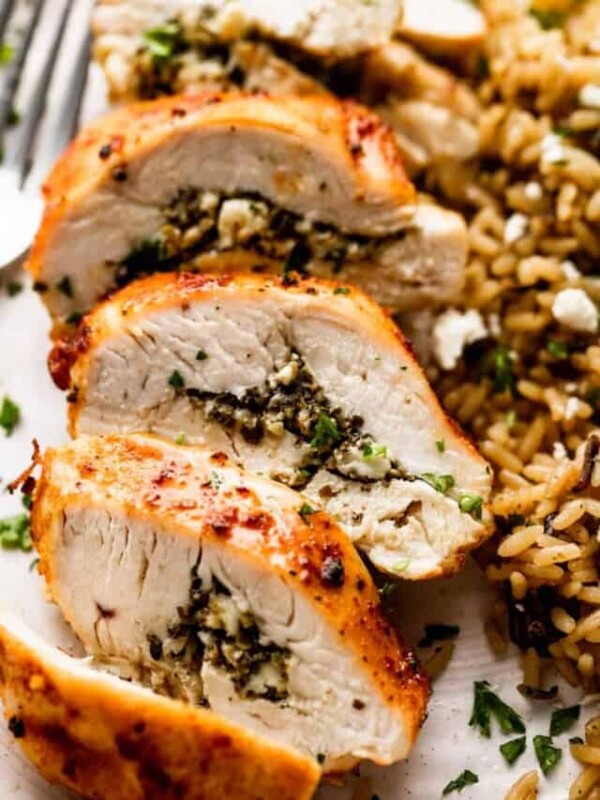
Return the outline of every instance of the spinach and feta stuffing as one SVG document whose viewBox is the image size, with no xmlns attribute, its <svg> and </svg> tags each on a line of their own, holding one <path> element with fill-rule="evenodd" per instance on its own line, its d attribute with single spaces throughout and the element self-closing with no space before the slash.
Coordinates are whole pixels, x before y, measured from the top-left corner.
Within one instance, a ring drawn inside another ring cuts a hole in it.
<svg viewBox="0 0 600 800">
<path fill-rule="evenodd" d="M 309 271 L 313 261 L 325 266 L 331 274 L 336 274 L 347 265 L 377 259 L 380 252 L 405 236 L 404 230 L 385 236 L 369 236 L 344 232 L 333 225 L 310 219 L 280 207 L 258 194 L 246 193 L 228 195 L 188 188 L 181 189 L 169 204 L 162 209 L 163 225 L 155 238 L 140 241 L 118 264 L 109 264 L 115 271 L 117 285 L 125 285 L 141 275 L 160 270 L 170 271 L 185 263 L 188 269 L 193 267 L 194 258 L 204 253 L 219 253 L 241 248 L 253 251 L 259 267 L 261 258 L 283 262 L 283 273 Z M 344 293 L 344 287 L 337 293 Z"/>
<path fill-rule="evenodd" d="M 151 635 L 148 640 L 148 663 L 156 662 L 156 669 L 170 676 L 167 681 L 174 685 L 181 683 L 186 691 L 192 691 L 195 701 L 205 705 L 200 674 L 204 663 L 225 672 L 232 682 L 238 694 L 245 698 L 260 698 L 275 702 L 284 701 L 288 696 L 288 668 L 291 655 L 289 650 L 267 640 L 260 630 L 255 618 L 231 593 L 223 584 L 213 577 L 211 585 L 206 585 L 194 570 L 192 574 L 188 606 L 178 608 L 178 620 L 170 627 L 166 639 Z"/>
</svg>

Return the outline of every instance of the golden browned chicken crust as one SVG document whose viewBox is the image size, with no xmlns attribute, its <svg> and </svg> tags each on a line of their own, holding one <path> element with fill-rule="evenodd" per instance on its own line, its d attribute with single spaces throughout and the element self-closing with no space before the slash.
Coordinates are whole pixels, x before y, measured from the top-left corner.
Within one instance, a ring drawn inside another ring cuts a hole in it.
<svg viewBox="0 0 600 800">
<path fill-rule="evenodd" d="M 111 676 L 99 673 L 45 644 L 14 619 L 3 613 L 0 617 L 0 685 L 8 727 L 25 754 L 47 780 L 73 790 L 91 800 L 222 800 L 234 797 L 238 800 L 310 800 L 317 785 L 321 771 L 315 762 L 297 752 L 248 733 L 208 711 L 159 696 Z"/>
<path fill-rule="evenodd" d="M 415 739 L 423 721 L 429 692 L 428 681 L 414 656 L 382 614 L 380 596 L 362 560 L 340 527 L 325 513 L 313 512 L 308 523 L 297 513 L 303 496 L 261 478 L 236 472 L 238 484 L 227 490 L 215 486 L 203 461 L 194 462 L 196 449 L 174 445 L 157 437 L 116 435 L 103 437 L 82 437 L 60 448 L 48 450 L 43 459 L 41 476 L 36 487 L 31 523 L 32 535 L 40 557 L 39 571 L 44 575 L 50 595 L 60 604 L 60 575 L 57 569 L 63 511 L 73 504 L 86 503 L 126 509 L 129 513 L 157 523 L 172 534 L 205 542 L 226 542 L 228 551 L 234 550 L 248 563 L 268 561 L 272 572 L 311 602 L 318 614 L 324 615 L 347 647 L 354 652 L 387 704 L 402 716 L 408 742 Z M 326 572 L 332 556 L 343 565 L 343 582 L 332 590 Z M 266 513 L 261 495 L 277 491 L 277 515 Z M 216 452 L 208 459 L 213 468 L 233 467 L 223 453 Z M 74 612 L 61 608 L 68 622 Z M 65 468 L 77 475 L 66 477 Z"/>
</svg>

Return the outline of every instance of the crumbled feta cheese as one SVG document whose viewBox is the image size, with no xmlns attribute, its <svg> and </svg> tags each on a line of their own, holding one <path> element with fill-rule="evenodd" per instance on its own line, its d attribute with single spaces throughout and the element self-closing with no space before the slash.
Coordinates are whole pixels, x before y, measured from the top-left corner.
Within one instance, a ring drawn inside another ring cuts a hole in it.
<svg viewBox="0 0 600 800">
<path fill-rule="evenodd" d="M 554 443 L 552 453 L 553 457 L 557 460 L 561 460 L 565 459 L 569 456 L 565 447 L 562 443 L 558 441 Z"/>
<path fill-rule="evenodd" d="M 576 392 L 578 388 L 578 384 L 574 381 L 570 381 L 570 382 L 565 383 L 564 388 L 567 393 L 572 394 Z"/>
<path fill-rule="evenodd" d="M 529 223 L 528 217 L 522 214 L 515 213 L 506 221 L 504 232 L 504 244 L 511 244 L 523 237 L 527 230 Z"/>
<path fill-rule="evenodd" d="M 591 108 L 600 108 L 600 85 L 588 83 L 581 87 L 579 94 L 579 101 L 580 105 Z"/>
<path fill-rule="evenodd" d="M 578 412 L 580 407 L 580 400 L 576 397 L 569 397 L 565 406 L 564 419 L 568 421 L 574 419 Z"/>
<path fill-rule="evenodd" d="M 553 164 L 564 161 L 566 157 L 566 152 L 561 137 L 555 134 L 547 134 L 541 142 L 542 160 L 543 161 L 549 164 Z"/>
<path fill-rule="evenodd" d="M 449 309 L 439 316 L 434 326 L 432 335 L 433 343 L 433 350 L 437 361 L 443 369 L 449 370 L 455 367 L 466 345 L 486 337 L 487 331 L 481 316 L 476 310 L 469 310 L 463 313 L 455 309 Z"/>
<path fill-rule="evenodd" d="M 532 200 L 538 200 L 542 198 L 543 194 L 543 187 L 539 182 L 535 181 L 530 181 L 525 185 L 524 189 L 524 193 L 527 199 Z"/>
<path fill-rule="evenodd" d="M 581 272 L 577 268 L 573 262 L 569 260 L 566 260 L 561 263 L 561 269 L 564 276 L 567 280 L 571 281 L 575 281 L 581 278 L 582 276 Z"/>
<path fill-rule="evenodd" d="M 233 199 L 225 201 L 222 205 L 218 222 L 218 228 L 222 247 L 230 247 L 239 242 L 245 242 L 254 235 L 265 229 L 267 222 L 267 209 L 263 204 L 245 199 Z"/>
<path fill-rule="evenodd" d="M 598 331 L 598 310 L 592 300 L 583 289 L 575 288 L 563 289 L 555 296 L 552 308 L 553 317 L 561 324 L 574 330 L 592 333 Z"/>
</svg>

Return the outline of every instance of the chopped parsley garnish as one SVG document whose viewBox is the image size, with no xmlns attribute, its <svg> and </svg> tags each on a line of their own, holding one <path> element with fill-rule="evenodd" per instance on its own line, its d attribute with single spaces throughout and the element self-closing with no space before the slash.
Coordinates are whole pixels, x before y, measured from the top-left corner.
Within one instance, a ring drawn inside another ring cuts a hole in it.
<svg viewBox="0 0 600 800">
<path fill-rule="evenodd" d="M 0 546 L 4 549 L 19 549 L 28 553 L 32 548 L 32 543 L 30 535 L 30 530 L 29 515 L 26 513 L 22 513 L 9 517 L 0 520 Z"/>
<path fill-rule="evenodd" d="M 516 423 L 518 419 L 517 413 L 515 409 L 510 409 L 505 416 L 505 420 L 506 424 L 509 429 L 513 428 Z"/>
<path fill-rule="evenodd" d="M 178 22 L 172 21 L 151 29 L 145 32 L 143 37 L 147 47 L 155 62 L 159 65 L 173 56 L 182 44 L 182 27 Z"/>
<path fill-rule="evenodd" d="M 529 14 L 536 19 L 543 30 L 548 30 L 560 27 L 564 24 L 566 17 L 565 12 L 555 10 L 531 8 L 529 10 Z"/>
<path fill-rule="evenodd" d="M 181 433 L 177 435 L 175 439 L 175 443 L 179 445 L 185 445 L 187 441 L 186 436 L 185 434 Z"/>
<path fill-rule="evenodd" d="M 172 388 L 177 389 L 183 388 L 185 384 L 184 378 L 178 370 L 174 370 L 171 374 L 168 380 L 168 383 Z"/>
<path fill-rule="evenodd" d="M 478 776 L 470 770 L 466 769 L 456 778 L 447 784 L 442 793 L 445 796 L 456 791 L 460 792 L 467 786 L 475 784 L 479 782 Z"/>
<path fill-rule="evenodd" d="M 22 505 L 26 510 L 31 510 L 32 505 L 33 503 L 33 499 L 31 495 L 32 494 L 23 494 L 21 499 Z"/>
<path fill-rule="evenodd" d="M 57 289 L 68 298 L 73 298 L 73 289 L 71 280 L 69 276 L 64 276 L 57 284 Z"/>
<path fill-rule="evenodd" d="M 562 755 L 562 750 L 553 746 L 552 740 L 549 736 L 541 735 L 536 735 L 533 739 L 534 750 L 541 769 L 545 776 L 551 772 L 556 767 L 560 760 Z"/>
<path fill-rule="evenodd" d="M 498 695 L 491 690 L 489 682 L 485 680 L 474 682 L 474 703 L 469 725 L 478 728 L 481 735 L 489 738 L 491 734 L 491 718 L 495 718 L 503 733 L 525 733 L 525 725 L 520 715 L 503 701 Z"/>
<path fill-rule="evenodd" d="M 420 477 L 432 486 L 439 492 L 443 494 L 447 494 L 451 488 L 455 486 L 455 481 L 452 475 L 448 474 L 423 473 Z"/>
<path fill-rule="evenodd" d="M 462 512 L 470 514 L 477 520 L 481 520 L 482 514 L 483 499 L 480 495 L 463 494 L 459 500 L 459 507 Z"/>
<path fill-rule="evenodd" d="M 492 381 L 492 388 L 494 393 L 498 394 L 508 391 L 513 392 L 516 384 L 516 378 L 513 371 L 514 363 L 514 355 L 511 349 L 504 345 L 499 345 L 486 353 L 481 370 L 481 375 L 490 377 Z"/>
<path fill-rule="evenodd" d="M 19 282 L 15 281 L 9 281 L 6 286 L 6 292 L 8 296 L 12 298 L 21 293 L 23 289 L 23 284 Z"/>
<path fill-rule="evenodd" d="M 575 705 L 573 706 L 554 710 L 551 716 L 550 729 L 550 736 L 558 736 L 570 728 L 580 717 L 580 705 Z"/>
<path fill-rule="evenodd" d="M 0 410 L 0 427 L 4 429 L 6 436 L 10 436 L 21 419 L 21 414 L 19 406 L 7 396 L 4 396 Z"/>
<path fill-rule="evenodd" d="M 325 413 L 321 412 L 318 417 L 314 430 L 313 437 L 310 442 L 310 447 L 317 448 L 328 447 L 337 443 L 341 437 L 341 435 L 335 420 Z"/>
<path fill-rule="evenodd" d="M 418 647 L 430 647 L 435 642 L 440 641 L 444 641 L 456 638 L 459 634 L 460 630 L 459 626 L 444 624 L 426 624 L 424 635 L 418 643 Z"/>
<path fill-rule="evenodd" d="M 500 745 L 499 749 L 506 762 L 511 765 L 522 755 L 526 748 L 526 737 L 522 736 Z"/>
<path fill-rule="evenodd" d="M 350 293 L 350 288 L 346 287 L 336 287 L 333 292 L 334 295 L 349 295 Z"/>
<path fill-rule="evenodd" d="M 546 346 L 547 351 L 553 356 L 558 359 L 563 360 L 569 357 L 569 348 L 567 343 L 562 341 L 550 340 Z"/>
<path fill-rule="evenodd" d="M 196 355 L 196 360 L 199 361 L 203 361 L 208 359 L 209 357 L 207 353 L 203 349 L 199 349 Z"/>
<path fill-rule="evenodd" d="M 5 66 L 10 62 L 12 58 L 14 53 L 14 49 L 12 45 L 6 42 L 2 42 L 0 45 L 0 67 Z"/>
<path fill-rule="evenodd" d="M 445 440 L 443 439 L 439 439 L 435 442 L 438 452 L 443 453 L 445 452 L 446 447 Z"/>
<path fill-rule="evenodd" d="M 392 582 L 386 581 L 379 589 L 379 593 L 382 599 L 387 599 L 392 595 L 396 588 L 398 584 Z"/>
<path fill-rule="evenodd" d="M 373 443 L 374 444 L 367 444 L 363 447 L 362 452 L 363 457 L 365 460 L 369 460 L 380 457 L 386 457 L 388 452 L 386 445 L 377 444 Z"/>
<path fill-rule="evenodd" d="M 317 513 L 317 510 L 312 507 L 307 503 L 303 503 L 298 511 L 299 516 L 302 518 L 306 525 L 310 525 L 309 517 Z"/>
</svg>

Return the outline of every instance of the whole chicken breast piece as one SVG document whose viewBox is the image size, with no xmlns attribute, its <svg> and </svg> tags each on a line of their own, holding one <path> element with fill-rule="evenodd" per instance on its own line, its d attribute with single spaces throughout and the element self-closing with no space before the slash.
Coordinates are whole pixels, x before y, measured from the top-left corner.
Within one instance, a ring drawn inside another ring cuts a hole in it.
<svg viewBox="0 0 600 800">
<path fill-rule="evenodd" d="M 35 283 L 56 322 L 63 323 L 88 310 L 107 292 L 141 274 L 178 268 L 220 272 L 224 256 L 229 270 L 235 255 L 236 269 L 277 271 L 297 269 L 327 277 L 334 275 L 366 287 L 383 304 L 404 309 L 453 301 L 462 290 L 467 249 L 466 227 L 461 216 L 432 205 L 415 205 L 415 191 L 405 174 L 393 133 L 374 114 L 357 105 L 323 96 L 307 98 L 225 95 L 213 93 L 135 104 L 109 115 L 81 133 L 57 164 L 46 185 L 46 212 L 28 263 Z"/>
<path fill-rule="evenodd" d="M 366 2 L 351 0 L 299 0 L 293 3 L 270 0 L 100 0 L 94 13 L 93 26 L 96 36 L 118 36 L 137 37 L 143 42 L 143 33 L 170 20 L 179 20 L 188 29 L 201 27 L 222 40 L 237 38 L 249 32 L 284 42 L 301 50 L 331 59 L 353 56 L 389 41 L 398 27 L 402 18 L 402 0 L 370 0 Z"/>
<path fill-rule="evenodd" d="M 223 453 L 182 446 L 161 439 L 139 436 L 84 437 L 46 454 L 34 501 L 32 530 L 48 590 L 90 655 L 120 671 L 121 675 L 148 683 L 159 691 L 210 707 L 213 711 L 257 733 L 295 747 L 317 759 L 327 771 L 345 770 L 364 758 L 386 765 L 407 756 L 423 721 L 428 685 L 414 658 L 382 615 L 377 589 L 363 563 L 339 526 L 295 491 L 236 468 Z"/>
<path fill-rule="evenodd" d="M 77 336 L 56 345 L 49 363 L 56 384 L 69 391 L 71 434 L 150 431 L 174 438 L 183 433 L 189 441 L 225 451 L 243 467 L 299 489 L 334 516 L 378 568 L 403 577 L 418 579 L 454 572 L 463 566 L 467 553 L 489 534 L 490 469 L 467 438 L 444 413 L 401 332 L 373 301 L 353 287 L 312 279 L 280 279 L 248 275 L 214 278 L 181 273 L 155 276 L 136 282 L 113 296 L 84 320 Z"/>
<path fill-rule="evenodd" d="M 2 611 L 0 615 L 0 691 L 9 728 L 25 754 L 46 779 L 89 798 L 113 800 L 163 800 L 168 797 L 184 797 L 188 800 L 218 800 L 234 796 L 243 800 L 310 800 L 321 776 L 316 761 L 292 749 L 259 736 L 211 712 L 162 697 L 145 688 L 92 668 L 85 660 L 74 658 L 51 646 L 12 615 Z"/>
</svg>

